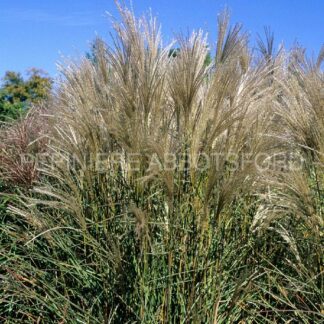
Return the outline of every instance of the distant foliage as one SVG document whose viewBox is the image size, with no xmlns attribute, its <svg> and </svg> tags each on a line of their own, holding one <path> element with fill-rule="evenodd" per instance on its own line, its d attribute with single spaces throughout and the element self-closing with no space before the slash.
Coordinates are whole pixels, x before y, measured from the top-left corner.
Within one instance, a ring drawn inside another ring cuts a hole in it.
<svg viewBox="0 0 324 324">
<path fill-rule="evenodd" d="M 15 119 L 28 109 L 32 104 L 37 103 L 49 97 L 52 85 L 52 79 L 45 73 L 41 70 L 33 68 L 27 72 L 28 78 L 25 80 L 20 73 L 8 70 L 2 80 L 3 81 L 0 90 L 0 121 L 11 119 Z"/>
</svg>

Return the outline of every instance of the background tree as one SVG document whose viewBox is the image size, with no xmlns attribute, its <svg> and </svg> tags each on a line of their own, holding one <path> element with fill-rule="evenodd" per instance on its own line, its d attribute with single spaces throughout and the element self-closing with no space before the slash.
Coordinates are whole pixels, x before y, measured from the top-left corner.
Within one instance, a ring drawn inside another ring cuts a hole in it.
<svg viewBox="0 0 324 324">
<path fill-rule="evenodd" d="M 36 103 L 49 97 L 51 90 L 53 81 L 46 73 L 39 69 L 33 68 L 27 71 L 28 80 L 25 80 L 20 73 L 8 70 L 3 78 L 3 82 L 0 88 L 0 120 L 15 119 L 17 118 L 29 108 L 31 104 Z"/>
</svg>

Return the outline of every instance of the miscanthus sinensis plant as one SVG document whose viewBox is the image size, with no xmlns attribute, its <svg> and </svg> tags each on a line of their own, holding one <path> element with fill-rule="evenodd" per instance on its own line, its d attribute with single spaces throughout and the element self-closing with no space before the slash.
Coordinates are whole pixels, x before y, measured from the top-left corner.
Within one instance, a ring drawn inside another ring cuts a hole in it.
<svg viewBox="0 0 324 324">
<path fill-rule="evenodd" d="M 4 322 L 53 323 L 251 323 L 295 322 L 312 323 L 323 320 L 321 243 L 323 208 L 323 150 L 324 130 L 322 52 L 316 63 L 308 61 L 300 50 L 274 52 L 272 34 L 266 29 L 266 41 L 259 40 L 260 54 L 252 54 L 240 25 L 230 28 L 228 13 L 219 14 L 216 54 L 210 65 L 205 63 L 209 48 L 205 34 L 201 31 L 179 36 L 169 45 L 162 44 L 160 29 L 154 17 L 136 19 L 131 11 L 119 5 L 122 22 L 112 21 L 115 32 L 111 47 L 96 39 L 93 58 L 64 64 L 60 82 L 51 106 L 50 129 L 47 140 L 47 155 L 36 164 L 37 176 L 30 190 L 23 189 L 12 198 L 1 224 L 1 246 L 0 317 Z"/>
</svg>

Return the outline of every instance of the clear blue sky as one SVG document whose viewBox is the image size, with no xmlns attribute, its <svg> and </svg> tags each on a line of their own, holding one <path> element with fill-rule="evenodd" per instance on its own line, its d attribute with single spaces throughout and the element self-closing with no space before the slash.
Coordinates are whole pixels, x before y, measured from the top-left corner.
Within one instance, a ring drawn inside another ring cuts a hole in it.
<svg viewBox="0 0 324 324">
<path fill-rule="evenodd" d="M 113 0 L 0 0 L 0 78 L 6 70 L 23 71 L 30 67 L 36 67 L 41 68 L 49 72 L 52 77 L 57 73 L 55 63 L 60 60 L 61 55 L 74 57 L 84 54 L 89 47 L 89 44 L 97 34 L 108 40 L 111 29 L 109 21 L 105 15 L 106 11 L 118 16 Z M 324 41 L 324 0 L 198 0 L 133 0 L 133 6 L 136 14 L 145 13 L 150 7 L 162 25 L 162 30 L 165 40 L 171 40 L 173 33 L 201 28 L 208 32 L 211 43 L 215 43 L 216 27 L 216 16 L 226 5 L 231 11 L 232 22 L 241 22 L 253 40 L 257 33 L 262 33 L 264 25 L 270 26 L 275 34 L 277 44 L 282 41 L 289 47 L 296 40 L 308 49 L 308 54 L 317 53 Z"/>
</svg>

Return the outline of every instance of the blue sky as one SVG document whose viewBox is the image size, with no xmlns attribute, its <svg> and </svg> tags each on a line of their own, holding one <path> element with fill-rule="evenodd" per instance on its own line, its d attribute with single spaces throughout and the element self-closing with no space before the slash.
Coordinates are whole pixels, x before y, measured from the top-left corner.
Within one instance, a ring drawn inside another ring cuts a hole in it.
<svg viewBox="0 0 324 324">
<path fill-rule="evenodd" d="M 63 57 L 77 57 L 84 54 L 87 50 L 91 41 L 98 35 L 109 41 L 110 22 L 105 14 L 106 10 L 118 18 L 114 0 L 0 0 L 0 78 L 6 70 L 11 70 L 23 72 L 30 67 L 37 67 L 49 72 L 52 77 L 56 75 L 56 63 Z M 174 33 L 181 31 L 185 32 L 200 28 L 208 32 L 211 44 L 215 43 L 217 14 L 226 6 L 231 10 L 231 23 L 240 22 L 253 40 L 257 33 L 262 33 L 264 26 L 270 26 L 275 34 L 277 44 L 282 41 L 289 48 L 296 40 L 308 49 L 308 54 L 317 53 L 324 42 L 324 0 L 195 0 L 133 0 L 133 7 L 137 15 L 147 12 L 150 7 L 162 25 L 162 30 L 165 40 L 171 40 Z"/>
</svg>

